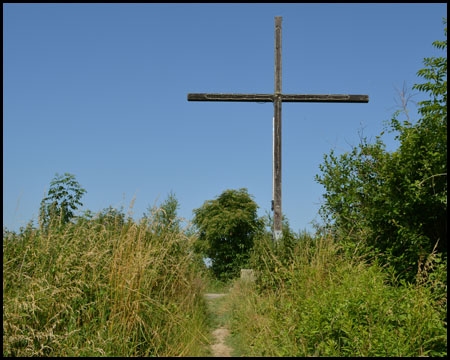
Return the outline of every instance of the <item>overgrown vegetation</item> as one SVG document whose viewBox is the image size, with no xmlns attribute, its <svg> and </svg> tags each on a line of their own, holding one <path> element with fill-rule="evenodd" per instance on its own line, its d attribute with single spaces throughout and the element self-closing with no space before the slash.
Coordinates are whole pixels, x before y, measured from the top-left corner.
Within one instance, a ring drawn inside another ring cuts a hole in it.
<svg viewBox="0 0 450 360">
<path fill-rule="evenodd" d="M 143 219 L 138 223 L 126 217 L 123 212 L 112 209 L 107 209 L 94 217 L 82 216 L 61 226 L 50 227 L 44 232 L 30 226 L 16 234 L 4 230 L 3 239 L 3 356 L 202 356 L 206 353 L 208 340 L 207 317 L 203 296 L 204 284 L 201 278 L 202 265 L 191 252 L 194 237 L 185 235 L 183 231 L 174 231 L 168 222 L 165 229 L 161 223 Z"/>
<path fill-rule="evenodd" d="M 232 317 L 229 325 L 234 335 L 233 343 L 238 354 L 244 356 L 343 356 L 400 356 L 404 357 L 429 356 L 445 356 L 447 352 L 446 293 L 446 266 L 439 262 L 439 255 L 431 253 L 416 275 L 418 281 L 414 284 L 397 281 L 392 272 L 376 263 L 369 263 L 359 256 L 350 256 L 331 236 L 299 238 L 296 244 L 288 250 L 283 244 L 275 245 L 268 236 L 258 242 L 252 257 L 253 268 L 257 270 L 257 282 L 252 285 L 237 280 L 228 298 L 228 310 Z"/>
</svg>

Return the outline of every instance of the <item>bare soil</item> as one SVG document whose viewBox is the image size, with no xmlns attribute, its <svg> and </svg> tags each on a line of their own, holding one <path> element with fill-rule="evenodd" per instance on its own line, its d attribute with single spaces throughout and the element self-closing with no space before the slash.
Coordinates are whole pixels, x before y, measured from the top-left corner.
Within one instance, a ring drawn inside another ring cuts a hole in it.
<svg viewBox="0 0 450 360">
<path fill-rule="evenodd" d="M 225 296 L 227 294 L 221 293 L 206 293 L 205 296 L 207 299 L 214 299 Z"/>
<path fill-rule="evenodd" d="M 211 351 L 213 357 L 231 357 L 232 348 L 231 348 L 225 344 L 225 339 L 229 336 L 230 332 L 226 327 L 220 326 L 212 332 L 212 334 L 215 340 L 215 343 L 211 345 Z M 226 296 L 226 294 L 220 293 L 206 293 L 205 296 L 207 300 L 213 301 L 221 297 Z"/>
</svg>

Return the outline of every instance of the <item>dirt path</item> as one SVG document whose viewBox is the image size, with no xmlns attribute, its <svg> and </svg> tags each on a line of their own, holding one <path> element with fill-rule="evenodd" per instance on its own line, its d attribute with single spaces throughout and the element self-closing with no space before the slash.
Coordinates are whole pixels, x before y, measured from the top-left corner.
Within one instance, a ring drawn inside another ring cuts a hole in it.
<svg viewBox="0 0 450 360">
<path fill-rule="evenodd" d="M 215 343 L 211 345 L 211 351 L 213 357 L 231 357 L 232 349 L 225 344 L 225 340 L 230 332 L 222 323 L 218 328 L 215 329 L 212 333 L 215 339 Z M 206 293 L 205 296 L 208 302 L 209 307 L 211 311 L 215 316 L 220 317 L 221 313 L 220 307 L 215 306 L 218 299 L 227 295 L 222 293 Z"/>
</svg>

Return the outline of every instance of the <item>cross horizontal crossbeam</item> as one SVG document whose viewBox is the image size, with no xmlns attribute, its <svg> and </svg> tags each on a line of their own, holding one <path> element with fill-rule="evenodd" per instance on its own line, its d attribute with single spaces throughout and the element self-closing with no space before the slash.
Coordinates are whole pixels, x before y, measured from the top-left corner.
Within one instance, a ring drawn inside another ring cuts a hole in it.
<svg viewBox="0 0 450 360">
<path fill-rule="evenodd" d="M 282 94 L 278 95 L 274 94 L 226 94 L 216 93 L 218 94 L 210 93 L 190 93 L 187 97 L 187 101 L 213 101 L 246 102 L 273 102 L 279 98 L 280 98 L 282 102 L 335 102 L 358 103 L 367 103 L 369 99 L 368 95 L 359 95 L 337 94 L 322 95 L 320 94 L 316 95 L 312 94 Z"/>
</svg>

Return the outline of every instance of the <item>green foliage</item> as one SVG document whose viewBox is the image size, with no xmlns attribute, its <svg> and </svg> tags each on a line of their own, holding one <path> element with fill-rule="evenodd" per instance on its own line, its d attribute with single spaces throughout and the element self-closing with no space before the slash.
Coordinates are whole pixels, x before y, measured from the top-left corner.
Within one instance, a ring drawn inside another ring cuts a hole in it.
<svg viewBox="0 0 450 360">
<path fill-rule="evenodd" d="M 425 68 L 418 71 L 417 75 L 429 81 L 424 83 L 414 85 L 413 88 L 423 92 L 429 93 L 431 99 L 420 102 L 420 108 L 419 110 L 425 120 L 423 121 L 431 120 L 430 123 L 431 127 L 436 121 L 432 118 L 446 118 L 447 114 L 446 108 L 447 102 L 447 57 L 426 57 L 424 61 Z M 446 51 L 447 47 L 447 39 L 433 42 L 433 46 L 441 50 Z M 445 37 L 447 37 L 447 20 L 446 18 L 442 21 L 445 25 L 444 32 Z"/>
<path fill-rule="evenodd" d="M 211 268 L 215 276 L 221 280 L 227 280 L 238 275 L 241 268 L 246 266 L 250 249 L 252 248 L 255 235 L 262 231 L 263 223 L 257 216 L 257 205 L 247 191 L 248 190 L 244 188 L 237 190 L 225 190 L 217 199 L 207 201 L 199 208 L 194 210 L 194 215 L 193 224 L 197 227 L 199 234 L 199 238 L 196 247 L 196 251 L 211 259 L 212 263 Z"/>
<path fill-rule="evenodd" d="M 49 226 L 59 226 L 67 224 L 71 219 L 75 217 L 74 211 L 78 209 L 78 207 L 83 205 L 80 201 L 86 190 L 81 187 L 74 175 L 67 173 L 63 175 L 56 174 L 50 184 L 50 188 L 46 197 L 41 201 L 39 221 L 40 220 L 41 229 L 47 230 Z"/>
<path fill-rule="evenodd" d="M 341 245 L 329 237 L 305 237 L 297 242 L 293 248 L 290 262 L 284 263 L 277 258 L 275 245 L 269 240 L 258 247 L 258 279 L 253 287 L 238 281 L 230 293 L 231 332 L 242 356 L 261 356 L 280 357 L 284 356 L 307 357 L 314 356 L 359 357 L 398 356 L 405 357 L 428 356 L 447 356 L 446 305 L 446 287 L 441 288 L 446 272 L 437 255 L 429 257 L 421 268 L 420 280 L 415 285 L 394 282 L 389 271 L 375 263 L 369 264 L 358 257 L 350 257 L 341 249 Z M 439 268 L 430 271 L 434 265 Z M 438 279 L 433 276 L 439 274 Z"/>
<path fill-rule="evenodd" d="M 362 247 L 368 251 L 374 253 L 386 263 L 392 265 L 403 278 L 413 281 L 418 270 L 418 263 L 431 252 L 437 243 L 437 250 L 446 256 L 447 250 L 446 236 L 447 218 L 447 85 L 446 77 L 447 67 L 447 57 L 425 58 L 425 68 L 417 73 L 428 81 L 423 84 L 416 84 L 414 88 L 427 93 L 431 99 L 419 102 L 419 113 L 421 117 L 415 124 L 411 123 L 406 108 L 396 112 L 391 120 L 389 131 L 397 133 L 396 139 L 400 141 L 399 149 L 391 153 L 387 152 L 380 136 L 373 145 L 369 143 L 366 138 L 362 138 L 360 144 L 348 152 L 338 156 L 332 152 L 324 157 L 324 163 L 320 165 L 322 176 L 316 176 L 316 181 L 325 187 L 324 201 L 320 211 L 328 226 L 341 240 L 351 243 L 363 241 Z M 446 50 L 446 40 L 433 43 L 439 49 Z M 406 120 L 400 122 L 399 117 L 403 112 L 406 116 Z"/>
</svg>

